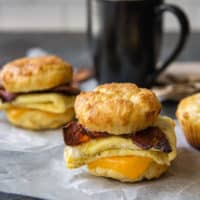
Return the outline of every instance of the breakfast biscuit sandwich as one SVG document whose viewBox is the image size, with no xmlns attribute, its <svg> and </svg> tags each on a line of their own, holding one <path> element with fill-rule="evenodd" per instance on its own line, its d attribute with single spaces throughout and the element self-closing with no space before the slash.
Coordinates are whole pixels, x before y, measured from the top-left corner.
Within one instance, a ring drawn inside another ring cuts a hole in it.
<svg viewBox="0 0 200 200">
<path fill-rule="evenodd" d="M 157 178 L 169 168 L 171 161 L 175 159 L 176 155 L 176 139 L 174 129 L 175 124 L 172 119 L 165 116 L 160 116 L 161 106 L 157 98 L 154 93 L 147 89 L 139 88 L 134 84 L 128 83 L 113 83 L 98 86 L 94 91 L 87 92 L 83 92 L 75 99 L 75 113 L 78 120 L 68 123 L 63 129 L 63 135 L 66 146 L 64 152 L 64 156 L 67 167 L 71 169 L 80 167 L 86 165 L 90 173 L 94 175 L 112 178 L 125 182 L 135 182 L 144 179 L 150 179 Z"/>
<path fill-rule="evenodd" d="M 0 73 L 0 109 L 5 111 L 9 122 L 17 126 L 24 128 L 36 130 L 55 128 L 62 126 L 74 118 L 74 105 L 75 95 L 79 94 L 79 89 L 72 87 L 72 77 L 73 73 L 71 65 L 60 58 L 56 56 L 41 56 L 43 57 L 25 58 L 18 59 L 8 63 L 3 67 Z"/>
</svg>

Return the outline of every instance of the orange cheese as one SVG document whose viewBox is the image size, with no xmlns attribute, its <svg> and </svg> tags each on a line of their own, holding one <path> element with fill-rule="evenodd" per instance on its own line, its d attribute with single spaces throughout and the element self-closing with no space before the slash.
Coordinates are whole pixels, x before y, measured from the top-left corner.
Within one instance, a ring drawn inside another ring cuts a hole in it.
<svg viewBox="0 0 200 200">
<path fill-rule="evenodd" d="M 148 169 L 152 162 L 152 160 L 151 158 L 136 156 L 115 156 L 117 157 L 113 157 L 101 158 L 88 164 L 88 168 L 92 170 L 93 169 L 99 167 L 105 169 L 110 169 L 128 178 L 132 179 L 136 179 L 143 175 L 146 170 Z"/>
<path fill-rule="evenodd" d="M 8 106 L 10 107 L 7 109 L 9 111 L 10 115 L 13 119 L 17 119 L 26 112 L 30 110 L 30 109 L 25 108 L 21 108 L 12 106 Z"/>
</svg>

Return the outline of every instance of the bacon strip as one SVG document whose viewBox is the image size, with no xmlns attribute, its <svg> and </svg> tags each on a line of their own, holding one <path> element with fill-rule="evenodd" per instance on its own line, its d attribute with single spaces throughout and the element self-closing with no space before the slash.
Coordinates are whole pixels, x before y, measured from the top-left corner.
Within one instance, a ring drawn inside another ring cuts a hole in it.
<svg viewBox="0 0 200 200">
<path fill-rule="evenodd" d="M 80 89 L 71 85 L 67 84 L 63 85 L 62 85 L 46 91 L 49 92 L 47 91 L 51 92 L 66 93 L 66 94 L 71 95 L 76 95 L 80 93 Z"/>
<path fill-rule="evenodd" d="M 64 140 L 66 144 L 66 145 L 70 145 L 73 146 L 78 145 L 82 143 L 87 142 L 91 139 L 89 138 L 91 137 L 87 136 L 85 129 L 79 124 L 78 124 L 74 121 L 71 122 L 63 128 L 63 132 Z"/>
<path fill-rule="evenodd" d="M 148 149 L 154 148 L 166 153 L 168 153 L 172 151 L 171 147 L 165 135 L 161 130 L 160 128 L 156 127 L 150 127 L 146 129 L 138 132 L 134 134 L 131 134 L 121 135 L 121 137 L 130 138 L 134 144 L 141 148 L 145 150 L 150 150 Z M 66 145 L 73 146 L 88 142 L 89 140 L 94 139 L 106 137 L 110 137 L 110 134 L 105 132 L 96 132 L 90 131 L 86 129 L 80 124 L 75 121 L 73 121 L 66 125 L 63 129 L 63 134 L 64 140 Z"/>
<path fill-rule="evenodd" d="M 3 89 L 0 89 L 0 100 L 1 98 L 3 102 L 9 102 L 15 99 L 17 95 L 13 93 L 8 92 Z"/>
<path fill-rule="evenodd" d="M 73 121 L 69 123 L 63 128 L 63 134 L 64 140 L 66 144 L 67 145 L 71 146 L 75 146 L 89 141 L 89 140 L 98 138 L 107 137 L 109 136 L 109 134 L 102 132 L 91 132 L 86 129 L 80 124 L 79 124 L 75 121 Z"/>
<path fill-rule="evenodd" d="M 0 100 L 1 98 L 3 102 L 10 102 L 15 99 L 15 98 L 21 94 L 27 94 L 42 93 L 46 92 L 48 93 L 53 92 L 60 93 L 68 95 L 76 95 L 80 93 L 80 89 L 77 88 L 71 85 L 67 84 L 59 86 L 58 86 L 54 88 L 47 90 L 31 92 L 23 93 L 12 93 L 5 90 L 1 84 L 0 87 Z"/>
<path fill-rule="evenodd" d="M 0 99 L 4 102 L 9 102 L 16 98 L 16 95 L 12 93 L 5 91 L 5 90 L 2 84 L 1 85 L 1 80 L 0 82 Z"/>
<path fill-rule="evenodd" d="M 154 148 L 160 150 L 160 151 L 168 153 L 172 151 L 171 147 L 165 135 L 161 130 L 160 128 L 156 127 L 150 127 L 146 129 L 135 133 L 136 134 L 133 134 L 129 137 L 132 139 L 133 143 L 140 147 L 141 148 L 147 150 L 151 148 Z"/>
</svg>

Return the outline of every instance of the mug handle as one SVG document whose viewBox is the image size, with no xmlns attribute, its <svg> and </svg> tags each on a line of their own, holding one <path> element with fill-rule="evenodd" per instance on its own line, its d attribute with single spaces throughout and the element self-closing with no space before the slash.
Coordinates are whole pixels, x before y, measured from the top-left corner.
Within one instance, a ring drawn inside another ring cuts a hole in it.
<svg viewBox="0 0 200 200">
<path fill-rule="evenodd" d="M 160 17 L 163 13 L 167 11 L 170 12 L 176 16 L 180 24 L 180 36 L 177 44 L 174 50 L 170 56 L 164 62 L 156 71 L 152 76 L 151 81 L 149 82 L 153 82 L 153 80 L 155 80 L 159 74 L 163 72 L 169 65 L 171 62 L 175 60 L 182 50 L 186 42 L 189 35 L 190 29 L 189 22 L 186 15 L 185 14 L 181 9 L 176 6 L 169 4 L 163 4 L 156 9 L 156 13 L 157 17 Z"/>
</svg>

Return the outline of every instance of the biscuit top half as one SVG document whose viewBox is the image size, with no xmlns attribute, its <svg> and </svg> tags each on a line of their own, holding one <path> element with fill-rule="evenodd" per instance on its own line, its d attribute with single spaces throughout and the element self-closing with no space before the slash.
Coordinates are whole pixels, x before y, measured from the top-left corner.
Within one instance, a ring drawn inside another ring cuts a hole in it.
<svg viewBox="0 0 200 200">
<path fill-rule="evenodd" d="M 0 77 L 1 83 L 6 90 L 10 92 L 22 92 L 39 91 L 49 89 L 72 81 L 72 69 L 71 65 L 60 58 L 56 56 L 40 56 L 42 57 L 24 58 L 18 59 L 8 63 L 4 66 L 0 73 Z"/>
<path fill-rule="evenodd" d="M 127 83 L 112 83 L 98 86 L 94 91 L 87 92 L 83 92 L 77 96 L 75 103 L 75 108 L 76 116 L 80 124 L 81 124 L 86 128 L 92 131 L 105 132 L 115 135 L 134 133 L 140 130 L 142 130 L 154 124 L 161 110 L 161 105 L 159 101 L 153 92 L 147 89 L 137 87 L 135 84 Z"/>
</svg>

